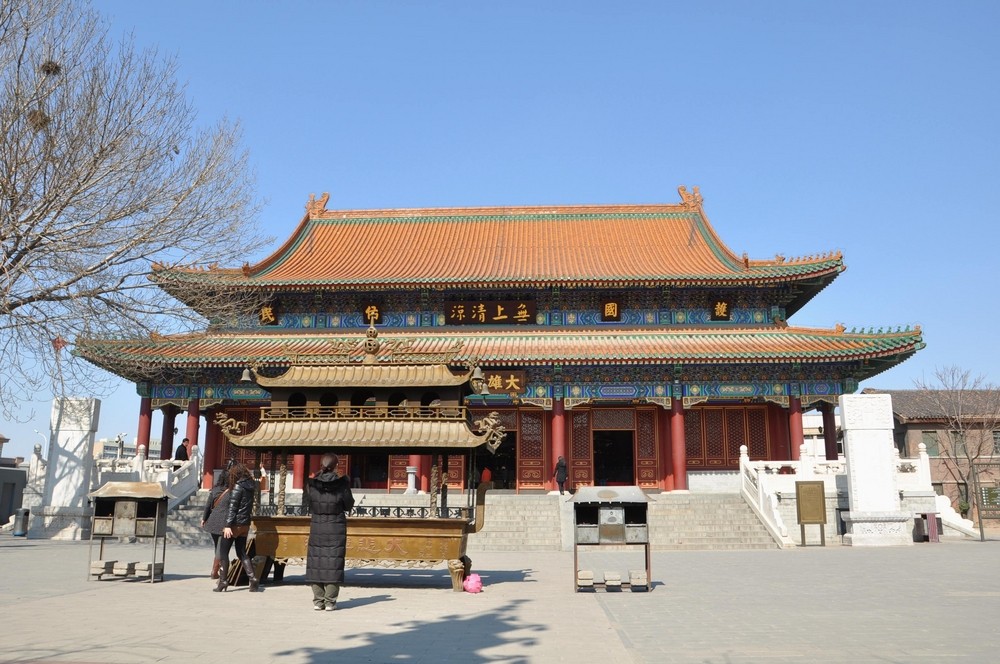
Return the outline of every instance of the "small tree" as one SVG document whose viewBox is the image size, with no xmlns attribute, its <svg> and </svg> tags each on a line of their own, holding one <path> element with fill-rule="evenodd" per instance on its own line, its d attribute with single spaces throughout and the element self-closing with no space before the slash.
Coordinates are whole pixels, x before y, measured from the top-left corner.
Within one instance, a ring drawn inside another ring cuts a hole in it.
<svg viewBox="0 0 1000 664">
<path fill-rule="evenodd" d="M 953 366 L 936 369 L 933 381 L 915 380 L 916 402 L 925 419 L 938 421 L 945 427 L 939 436 L 939 457 L 951 478 L 957 483 L 959 491 L 959 505 L 963 512 L 967 511 L 971 503 L 969 491 L 970 484 L 974 481 L 975 462 L 981 458 L 994 456 L 996 443 L 994 432 L 1000 431 L 1000 387 L 988 382 L 984 375 L 972 376 L 970 371 Z"/>
<path fill-rule="evenodd" d="M 148 280 L 153 263 L 202 268 L 216 262 L 239 264 L 263 245 L 253 222 L 259 208 L 238 127 L 224 121 L 209 128 L 196 128 L 195 115 L 176 79 L 176 64 L 150 50 L 138 51 L 129 37 L 115 44 L 98 15 L 75 0 L 4 0 L 0 5 L 0 194 L 0 401 L 5 416 L 18 416 L 20 405 L 42 389 L 64 394 L 70 384 L 97 393 L 103 373 L 63 349 L 76 338 L 137 337 L 153 331 L 172 332 L 203 327 L 207 320 L 224 320 L 250 311 L 257 302 L 253 293 L 193 291 L 171 297 Z"/>
</svg>

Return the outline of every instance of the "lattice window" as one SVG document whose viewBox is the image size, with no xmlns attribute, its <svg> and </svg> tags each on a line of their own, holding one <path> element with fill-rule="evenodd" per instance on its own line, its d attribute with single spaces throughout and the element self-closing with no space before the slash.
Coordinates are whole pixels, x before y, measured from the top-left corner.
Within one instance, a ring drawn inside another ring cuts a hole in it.
<svg viewBox="0 0 1000 664">
<path fill-rule="evenodd" d="M 723 465 L 725 460 L 724 453 L 723 424 L 723 414 L 722 409 L 716 408 L 703 410 L 704 420 L 704 424 L 705 451 L 707 463 L 714 466 Z"/>
<path fill-rule="evenodd" d="M 509 431 L 517 431 L 518 425 L 517 410 L 501 410 L 497 411 L 499 416 L 499 423 Z M 476 420 L 492 411 L 486 410 L 482 410 Z"/>
<path fill-rule="evenodd" d="M 688 465 L 700 466 L 705 464 L 705 457 L 702 436 L 702 414 L 701 410 L 692 410 L 684 413 L 684 441 Z"/>
<path fill-rule="evenodd" d="M 655 458 L 655 419 L 653 411 L 649 410 L 645 410 L 637 412 L 637 427 L 636 431 L 637 445 L 637 453 L 639 458 Z"/>
<path fill-rule="evenodd" d="M 742 408 L 729 408 L 725 410 L 726 430 L 725 434 L 727 459 L 730 465 L 738 465 L 739 459 L 739 449 L 741 445 L 745 444 L 746 438 L 746 426 L 744 417 L 746 409 Z"/>
<path fill-rule="evenodd" d="M 518 439 L 519 453 L 517 457 L 517 483 L 519 488 L 542 488 L 548 477 L 543 466 L 543 443 L 544 439 L 543 430 L 544 417 L 541 411 L 533 410 L 521 411 L 520 418 L 520 429 L 518 433 Z"/>
<path fill-rule="evenodd" d="M 581 459 L 589 460 L 591 456 L 591 443 L 590 436 L 589 417 L 588 412 L 573 412 L 573 417 L 572 448 L 571 455 L 574 460 Z"/>
<path fill-rule="evenodd" d="M 593 410 L 593 419 L 592 428 L 597 429 L 626 430 L 635 430 L 635 411 L 632 409 L 608 409 L 600 408 Z"/>
<path fill-rule="evenodd" d="M 589 485 L 593 483 L 593 472 L 591 442 L 590 417 L 588 411 L 572 412 L 572 440 L 571 463 L 571 481 L 575 484 Z"/>
<path fill-rule="evenodd" d="M 768 442 L 767 415 L 766 407 L 747 408 L 747 441 L 749 457 L 754 460 L 765 459 L 769 459 L 770 455 Z"/>
<path fill-rule="evenodd" d="M 519 459 L 542 459 L 542 413 L 537 411 L 522 411 L 520 421 L 521 426 L 518 439 L 520 446 Z"/>
</svg>

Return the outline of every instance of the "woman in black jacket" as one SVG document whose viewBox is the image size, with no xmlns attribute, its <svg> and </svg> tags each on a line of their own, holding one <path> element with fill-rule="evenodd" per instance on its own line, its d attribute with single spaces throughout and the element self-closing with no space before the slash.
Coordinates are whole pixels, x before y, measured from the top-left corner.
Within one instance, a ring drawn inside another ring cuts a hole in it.
<svg viewBox="0 0 1000 664">
<path fill-rule="evenodd" d="M 202 528 L 212 535 L 213 543 L 213 551 L 215 555 L 212 568 L 211 579 L 219 579 L 220 560 L 218 556 L 219 544 L 225 525 L 231 494 L 227 482 L 221 482 L 213 488 L 206 504 L 201 523 Z"/>
<path fill-rule="evenodd" d="M 347 527 L 346 513 L 355 505 L 349 478 L 337 475 L 338 456 L 328 453 L 321 459 L 321 468 L 308 483 L 307 489 L 311 507 L 310 533 L 308 542 L 306 580 L 312 585 L 314 610 L 334 611 L 340 587 L 343 582 L 346 551 Z"/>
<path fill-rule="evenodd" d="M 256 483 L 247 467 L 241 463 L 236 463 L 230 469 L 228 475 L 228 485 L 230 492 L 230 497 L 225 524 L 217 553 L 220 563 L 220 576 L 214 592 L 224 592 L 228 585 L 229 552 L 235 543 L 236 554 L 248 576 L 251 592 L 257 592 L 259 588 L 259 580 L 255 577 L 252 563 L 246 553 L 246 541 L 251 520 Z"/>
</svg>

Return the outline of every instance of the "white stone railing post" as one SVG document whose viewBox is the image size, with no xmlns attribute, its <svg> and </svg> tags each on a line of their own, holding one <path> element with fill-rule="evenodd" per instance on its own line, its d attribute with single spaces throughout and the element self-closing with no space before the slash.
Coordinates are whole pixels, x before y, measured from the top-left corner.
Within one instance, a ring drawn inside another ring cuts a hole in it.
<svg viewBox="0 0 1000 664">
<path fill-rule="evenodd" d="M 804 443 L 799 447 L 799 456 L 798 467 L 796 473 L 804 479 L 808 479 L 813 474 L 815 458 L 809 452 L 808 446 Z"/>
<path fill-rule="evenodd" d="M 202 485 L 203 473 L 203 464 L 204 460 L 200 453 L 198 445 L 192 445 L 190 460 L 194 462 L 192 470 L 195 476 L 197 487 L 200 489 Z"/>
<path fill-rule="evenodd" d="M 147 476 L 145 468 L 146 452 L 146 445 L 138 445 L 137 452 L 133 460 L 133 469 L 138 473 L 140 482 L 147 482 Z"/>
<path fill-rule="evenodd" d="M 925 443 L 922 442 L 918 444 L 918 456 L 917 467 L 918 479 L 921 485 L 932 489 L 931 473 L 928 456 Z"/>
</svg>

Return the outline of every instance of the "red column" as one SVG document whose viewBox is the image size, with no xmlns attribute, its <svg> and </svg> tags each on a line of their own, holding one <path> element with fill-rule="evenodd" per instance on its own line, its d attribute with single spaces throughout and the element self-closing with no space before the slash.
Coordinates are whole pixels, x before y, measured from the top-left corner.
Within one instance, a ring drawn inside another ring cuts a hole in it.
<svg viewBox="0 0 1000 664">
<path fill-rule="evenodd" d="M 804 441 L 801 404 L 799 397 L 793 396 L 789 396 L 789 416 L 790 457 L 794 462 L 800 459 L 800 449 Z"/>
<path fill-rule="evenodd" d="M 305 459 L 305 455 L 295 454 L 292 460 L 292 488 L 302 489 L 305 485 L 306 474 Z"/>
<path fill-rule="evenodd" d="M 419 491 L 426 493 L 430 492 L 431 455 L 421 455 L 420 460 L 418 477 L 419 479 Z"/>
<path fill-rule="evenodd" d="M 836 420 L 833 404 L 827 403 L 823 403 L 821 407 L 825 447 L 826 456 L 827 460 L 838 460 L 838 455 Z"/>
<path fill-rule="evenodd" d="M 421 491 L 421 455 L 413 454 L 408 456 L 408 466 L 416 468 L 415 484 L 415 488 L 417 491 Z"/>
<path fill-rule="evenodd" d="M 188 447 L 189 457 L 191 446 L 198 444 L 199 437 L 200 417 L 200 399 L 193 399 L 189 401 L 187 415 L 186 430 L 185 437 L 189 439 Z"/>
<path fill-rule="evenodd" d="M 202 488 L 210 490 L 213 486 L 214 473 L 214 469 L 221 466 L 220 461 L 220 447 L 221 432 L 218 427 L 209 425 L 206 429 L 205 438 L 205 444 L 203 452 L 203 460 L 204 464 L 203 471 Z M 214 419 L 214 409 L 210 409 L 206 414 L 206 420 L 211 423 Z"/>
<path fill-rule="evenodd" d="M 671 455 L 673 467 L 674 490 L 687 490 L 686 455 L 684 428 L 684 415 L 682 401 L 679 397 L 672 400 L 672 408 L 670 420 L 671 430 Z"/>
<path fill-rule="evenodd" d="M 175 406 L 171 405 L 167 405 L 162 410 L 161 444 L 160 459 L 169 459 L 173 457 L 174 427 L 174 423 L 177 410 Z"/>
<path fill-rule="evenodd" d="M 660 488 L 664 491 L 671 491 L 674 489 L 673 466 L 671 455 L 670 416 L 670 411 L 662 407 L 657 411 L 658 433 L 660 442 L 658 455 L 660 466 Z"/>
<path fill-rule="evenodd" d="M 557 458 L 561 456 L 567 459 L 567 470 L 570 471 L 571 467 L 566 450 L 566 435 L 564 401 L 560 398 L 553 401 L 553 409 L 551 415 L 551 446 L 552 450 L 549 466 L 545 471 L 549 476 L 546 484 L 550 491 L 558 487 L 557 486 L 549 468 L 554 468 Z"/>
<path fill-rule="evenodd" d="M 323 454 L 313 454 L 309 456 L 309 461 L 307 465 L 306 472 L 306 477 L 313 477 L 320 470 Z"/>
<path fill-rule="evenodd" d="M 151 400 L 148 396 L 140 399 L 140 409 L 136 442 L 137 453 L 139 446 L 144 446 L 146 450 L 146 454 L 148 459 L 152 417 Z"/>
</svg>

